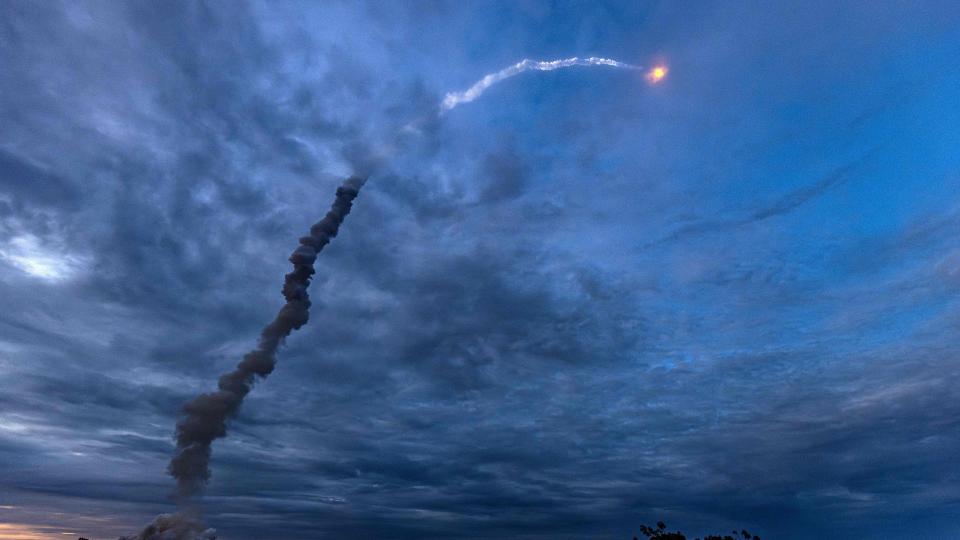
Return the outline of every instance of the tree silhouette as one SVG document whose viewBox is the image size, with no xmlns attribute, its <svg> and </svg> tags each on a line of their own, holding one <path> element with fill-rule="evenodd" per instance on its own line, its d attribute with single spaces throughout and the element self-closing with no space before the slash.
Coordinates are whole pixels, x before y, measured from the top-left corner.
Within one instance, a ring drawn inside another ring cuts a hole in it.
<svg viewBox="0 0 960 540">
<path fill-rule="evenodd" d="M 646 538 L 654 540 L 688 540 L 686 536 L 680 531 L 673 532 L 666 530 L 666 524 L 659 520 L 656 524 L 656 528 L 645 525 L 640 525 L 640 531 Z M 735 531 L 727 535 L 708 535 L 702 538 L 702 540 L 760 540 L 760 536 L 752 535 L 745 529 L 739 532 Z M 635 536 L 632 540 L 639 540 Z M 699 537 L 693 540 L 701 540 Z"/>
</svg>

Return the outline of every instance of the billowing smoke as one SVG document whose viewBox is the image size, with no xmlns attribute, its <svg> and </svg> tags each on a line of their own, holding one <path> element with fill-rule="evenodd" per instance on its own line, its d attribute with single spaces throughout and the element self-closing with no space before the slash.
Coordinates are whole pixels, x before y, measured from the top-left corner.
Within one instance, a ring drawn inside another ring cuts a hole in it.
<svg viewBox="0 0 960 540">
<path fill-rule="evenodd" d="M 184 406 L 184 415 L 176 426 L 177 450 L 167 469 L 176 480 L 177 486 L 174 495 L 182 510 L 175 514 L 161 515 L 136 536 L 124 538 L 120 540 L 201 540 L 214 538 L 214 532 L 205 528 L 195 509 L 191 507 L 191 499 L 201 492 L 210 476 L 209 464 L 212 441 L 226 436 L 227 421 L 236 415 L 243 400 L 258 378 L 264 378 L 272 372 L 276 363 L 276 353 L 285 337 L 308 322 L 310 302 L 307 290 L 314 272 L 313 265 L 319 252 L 337 235 L 339 227 L 351 209 L 353 201 L 366 179 L 355 176 L 348 179 L 337 189 L 334 203 L 324 218 L 310 228 L 310 234 L 299 239 L 299 245 L 289 257 L 294 269 L 285 276 L 282 292 L 286 301 L 274 320 L 262 330 L 257 347 L 245 355 L 234 370 L 220 377 L 216 391 L 199 395 Z"/>
<path fill-rule="evenodd" d="M 478 98 L 491 86 L 506 79 L 527 71 L 548 71 L 575 66 L 608 66 L 621 69 L 642 70 L 643 68 L 639 66 L 601 57 L 593 57 L 583 58 L 574 57 L 570 58 L 548 61 L 536 61 L 525 59 L 515 64 L 485 76 L 465 91 L 447 93 L 441 104 L 441 112 L 446 112 L 463 103 L 468 103 Z"/>
<path fill-rule="evenodd" d="M 158 516 L 140 532 L 133 536 L 121 537 L 120 540 L 216 540 L 215 530 L 206 528 L 198 514 L 191 511 L 182 511 L 175 514 L 162 514 Z"/>
</svg>

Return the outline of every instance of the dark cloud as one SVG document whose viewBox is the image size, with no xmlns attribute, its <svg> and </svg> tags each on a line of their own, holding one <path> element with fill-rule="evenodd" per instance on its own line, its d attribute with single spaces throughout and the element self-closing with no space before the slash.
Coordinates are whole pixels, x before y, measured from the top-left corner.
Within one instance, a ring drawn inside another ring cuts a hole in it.
<svg viewBox="0 0 960 540">
<path fill-rule="evenodd" d="M 486 185 L 481 195 L 481 202 L 494 202 L 514 198 L 522 194 L 529 180 L 529 171 L 530 165 L 523 160 L 517 153 L 507 147 L 497 152 L 488 155 L 483 162 L 482 173 L 487 180 Z"/>
<path fill-rule="evenodd" d="M 215 450 L 204 519 L 226 538 L 633 538 L 638 524 L 660 519 L 697 532 L 742 526 L 771 538 L 803 538 L 833 527 L 837 539 L 951 534 L 958 481 L 948 458 L 958 452 L 952 361 L 958 350 L 956 165 L 951 156 L 956 8 L 948 3 L 790 7 L 706 4 L 695 7 L 533 2 L 520 5 L 194 3 L 10 3 L 0 4 L 0 299 L 0 504 L 11 506 L 9 521 L 60 527 L 92 538 L 124 535 L 171 508 L 166 467 L 179 408 L 236 364 L 283 302 L 279 291 L 290 243 L 320 217 L 341 178 L 364 169 L 376 171 L 349 223 L 316 263 L 310 325 L 290 338 L 272 377 L 256 388 Z M 440 119 L 435 110 L 443 95 L 522 57 L 548 58 L 597 54 L 643 63 L 660 53 L 672 64 L 667 84 L 651 89 L 629 74 L 578 70 L 525 75 Z M 43 276 L 46 263 L 64 271 L 57 279 Z"/>
<path fill-rule="evenodd" d="M 16 205 L 61 206 L 75 206 L 78 202 L 79 192 L 75 187 L 63 178 L 52 174 L 33 164 L 25 161 L 12 154 L 0 150 L 0 185 L 3 192 L 12 197 Z"/>
</svg>

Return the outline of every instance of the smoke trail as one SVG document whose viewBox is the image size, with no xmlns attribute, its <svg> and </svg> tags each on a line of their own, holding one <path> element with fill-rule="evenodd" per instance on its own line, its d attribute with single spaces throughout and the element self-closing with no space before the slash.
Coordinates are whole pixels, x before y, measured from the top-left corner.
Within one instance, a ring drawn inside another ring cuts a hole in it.
<svg viewBox="0 0 960 540">
<path fill-rule="evenodd" d="M 339 226 L 351 209 L 352 203 L 364 181 L 361 177 L 352 177 L 336 190 L 336 199 L 327 215 L 310 229 L 310 235 L 299 239 L 300 244 L 289 257 L 295 269 L 286 275 L 282 292 L 287 302 L 280 310 L 275 319 L 263 329 L 257 348 L 247 354 L 234 370 L 220 377 L 217 391 L 200 395 L 183 407 L 185 415 L 178 423 L 176 429 L 177 451 L 169 466 L 169 472 L 177 481 L 177 498 L 182 499 L 198 494 L 210 477 L 209 462 L 212 441 L 226 435 L 226 421 L 235 415 L 243 399 L 251 390 L 257 376 L 264 378 L 272 372 L 276 361 L 275 354 L 283 339 L 307 322 L 310 303 L 307 288 L 314 273 L 313 265 L 318 253 L 337 234 Z"/>
<path fill-rule="evenodd" d="M 234 370 L 220 377 L 217 391 L 200 395 L 184 406 L 184 415 L 176 425 L 177 450 L 168 467 L 177 484 L 174 496 L 181 510 L 177 513 L 160 515 L 138 534 L 119 540 L 215 540 L 215 531 L 205 527 L 196 507 L 191 505 L 193 498 L 200 494 L 210 477 L 209 463 L 213 441 L 226 436 L 226 422 L 236 415 L 243 400 L 252 389 L 257 377 L 265 378 L 273 371 L 276 361 L 276 353 L 284 338 L 307 323 L 310 303 L 307 289 L 314 273 L 313 264 L 319 252 L 337 233 L 365 179 L 354 175 L 337 189 L 335 202 L 325 218 L 311 227 L 309 236 L 300 238 L 300 244 L 289 257 L 295 269 L 286 275 L 282 292 L 287 302 L 280 310 L 275 319 L 262 330 L 257 348 L 247 354 Z M 354 165 L 371 172 L 395 154 L 410 132 L 419 136 L 425 127 L 438 121 L 444 113 L 463 103 L 472 102 L 497 83 L 526 71 L 548 71 L 575 66 L 607 66 L 621 69 L 642 70 L 640 66 L 600 57 L 571 58 L 548 61 L 535 61 L 528 59 L 486 76 L 464 91 L 447 93 L 440 106 L 439 114 L 431 114 L 410 122 L 400 130 L 384 155 L 371 157 L 369 149 L 365 145 L 349 148 Z"/>
<path fill-rule="evenodd" d="M 448 111 L 463 103 L 468 103 L 476 99 L 492 86 L 506 79 L 527 71 L 548 71 L 575 66 L 608 66 L 622 69 L 639 70 L 644 69 L 640 66 L 600 57 L 592 57 L 584 58 L 572 57 L 572 58 L 549 61 L 536 61 L 525 59 L 515 64 L 494 73 L 488 74 L 465 91 L 447 93 L 441 104 L 441 113 Z"/>
<path fill-rule="evenodd" d="M 176 514 L 160 516 L 137 535 L 120 540 L 197 540 L 214 538 L 213 530 L 205 530 L 196 510 L 190 507 L 191 498 L 200 494 L 210 476 L 209 464 L 212 441 L 226 436 L 226 422 L 236 415 L 244 398 L 251 390 L 257 378 L 266 378 L 275 368 L 277 350 L 285 337 L 308 322 L 310 302 L 307 290 L 314 272 L 313 265 L 319 252 L 337 235 L 339 227 L 351 209 L 353 201 L 366 179 L 354 175 L 337 188 L 335 202 L 324 218 L 310 228 L 310 234 L 299 239 L 300 244 L 288 258 L 295 268 L 285 276 L 282 292 L 286 301 L 274 320 L 262 330 L 257 347 L 245 355 L 234 370 L 220 377 L 217 391 L 199 395 L 184 406 L 184 415 L 176 426 L 177 450 L 167 469 L 178 483 L 174 495 L 182 510 Z"/>
<path fill-rule="evenodd" d="M 538 61 L 526 59 L 493 73 L 486 75 L 464 91 L 446 93 L 438 108 L 431 107 L 415 118 L 407 122 L 382 144 L 373 148 L 364 144 L 354 144 L 350 146 L 348 156 L 354 171 L 361 171 L 371 173 L 386 166 L 395 156 L 401 153 L 411 144 L 425 134 L 435 134 L 438 126 L 444 114 L 462 104 L 471 102 L 479 98 L 489 88 L 502 81 L 528 71 L 549 71 L 576 66 L 605 66 L 636 71 L 643 70 L 642 66 L 601 57 L 570 58 L 547 61 Z M 656 80 L 661 79 L 666 73 L 666 67 L 660 66 L 654 69 L 659 71 Z"/>
</svg>

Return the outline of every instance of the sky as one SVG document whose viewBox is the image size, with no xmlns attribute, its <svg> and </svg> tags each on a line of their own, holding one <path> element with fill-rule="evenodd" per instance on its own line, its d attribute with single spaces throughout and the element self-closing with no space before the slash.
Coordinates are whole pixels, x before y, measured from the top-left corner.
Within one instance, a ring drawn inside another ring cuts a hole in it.
<svg viewBox="0 0 960 540">
<path fill-rule="evenodd" d="M 327 211 L 337 185 L 353 172 L 371 175 L 339 235 L 317 260 L 310 323 L 289 338 L 272 377 L 258 384 L 214 450 L 204 518 L 226 539 L 629 539 L 657 519 L 693 535 L 744 528 L 770 539 L 904 537 L 935 540 L 960 537 L 960 399 L 960 199 L 960 4 L 948 1 L 602 2 L 591 1 L 213 2 L 0 2 L 0 538 L 116 538 L 173 509 L 168 465 L 181 406 L 234 366 L 283 303 L 280 288 L 295 241 Z M 523 59 L 546 60 L 598 56 L 670 70 L 661 84 L 648 85 L 641 72 L 598 66 L 517 75 L 439 117 L 442 97 Z M 398 144 L 397 133 L 423 117 L 431 120 Z"/>
</svg>

